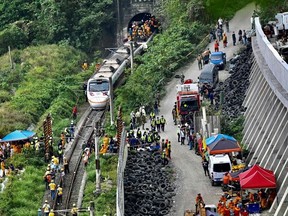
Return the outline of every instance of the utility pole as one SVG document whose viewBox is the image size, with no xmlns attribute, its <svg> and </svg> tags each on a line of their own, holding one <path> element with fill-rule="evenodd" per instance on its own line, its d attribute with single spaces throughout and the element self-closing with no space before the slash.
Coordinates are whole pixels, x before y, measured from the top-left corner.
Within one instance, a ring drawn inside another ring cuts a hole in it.
<svg viewBox="0 0 288 216">
<path fill-rule="evenodd" d="M 120 0 L 117 0 L 117 35 L 118 33 L 117 38 L 118 38 L 117 43 L 118 45 L 121 44 L 122 38 L 123 40 L 122 33 L 122 24 L 121 20 L 120 7 L 121 9 L 120 4 Z"/>
<path fill-rule="evenodd" d="M 131 61 L 131 75 L 133 72 L 133 64 L 134 58 L 133 45 L 133 41 L 130 41 L 130 47 Z"/>
<path fill-rule="evenodd" d="M 11 69 L 13 69 L 13 65 L 11 51 L 10 46 L 8 46 L 9 59 L 10 61 Z"/>
<path fill-rule="evenodd" d="M 112 79 L 110 76 L 109 81 L 109 88 L 110 94 L 109 92 L 110 104 L 110 120 L 112 126 L 114 123 L 114 117 L 113 102 L 113 95 L 114 91 L 113 86 Z"/>
<path fill-rule="evenodd" d="M 98 139 L 100 135 L 100 123 L 98 120 L 95 124 L 94 132 L 95 136 L 95 157 L 96 173 L 96 194 L 99 194 L 101 191 L 101 181 L 100 177 L 101 177 L 100 163 L 99 150 Z"/>
<path fill-rule="evenodd" d="M 90 216 L 94 216 L 95 215 L 94 212 L 95 206 L 93 201 L 90 201 L 89 212 L 90 212 Z"/>
</svg>

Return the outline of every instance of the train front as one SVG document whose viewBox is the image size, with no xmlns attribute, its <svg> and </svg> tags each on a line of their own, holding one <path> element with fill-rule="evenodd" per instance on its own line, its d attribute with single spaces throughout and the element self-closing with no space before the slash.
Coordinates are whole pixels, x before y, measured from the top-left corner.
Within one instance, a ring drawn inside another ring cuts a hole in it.
<svg viewBox="0 0 288 216">
<path fill-rule="evenodd" d="M 109 79 L 103 78 L 98 78 L 96 79 L 90 79 L 87 84 L 87 98 L 91 108 L 94 109 L 98 110 L 102 110 L 106 108 L 108 103 L 109 103 Z"/>
</svg>

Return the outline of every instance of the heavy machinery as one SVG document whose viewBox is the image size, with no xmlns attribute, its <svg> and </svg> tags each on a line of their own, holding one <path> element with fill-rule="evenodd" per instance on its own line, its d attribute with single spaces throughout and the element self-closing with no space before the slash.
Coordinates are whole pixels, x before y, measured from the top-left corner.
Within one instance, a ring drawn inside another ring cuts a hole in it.
<svg viewBox="0 0 288 216">
<path fill-rule="evenodd" d="M 187 116 L 192 114 L 200 110 L 201 103 L 200 102 L 200 95 L 197 83 L 192 83 L 194 82 L 190 79 L 186 79 L 183 84 L 180 84 L 176 86 L 177 92 L 177 113 L 180 120 L 181 121 L 185 121 Z"/>
</svg>

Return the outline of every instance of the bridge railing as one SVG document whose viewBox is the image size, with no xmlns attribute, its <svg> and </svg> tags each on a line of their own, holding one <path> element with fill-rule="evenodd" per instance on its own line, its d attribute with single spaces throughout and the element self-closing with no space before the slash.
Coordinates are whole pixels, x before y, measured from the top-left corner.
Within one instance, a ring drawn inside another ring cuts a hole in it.
<svg viewBox="0 0 288 216">
<path fill-rule="evenodd" d="M 285 90 L 288 92 L 288 67 L 287 63 L 283 60 L 279 54 L 272 45 L 265 34 L 264 33 L 261 26 L 260 21 L 258 17 L 256 17 L 255 20 L 257 42 L 261 51 L 261 53 L 265 60 L 267 65 L 274 75 L 275 77 Z"/>
<path fill-rule="evenodd" d="M 117 169 L 117 189 L 116 202 L 117 208 L 116 206 L 117 212 L 117 216 L 124 216 L 124 173 L 126 165 L 126 163 L 128 155 L 128 148 L 126 144 L 126 132 L 124 126 L 123 128 L 120 145 L 119 152 L 118 164 Z"/>
</svg>

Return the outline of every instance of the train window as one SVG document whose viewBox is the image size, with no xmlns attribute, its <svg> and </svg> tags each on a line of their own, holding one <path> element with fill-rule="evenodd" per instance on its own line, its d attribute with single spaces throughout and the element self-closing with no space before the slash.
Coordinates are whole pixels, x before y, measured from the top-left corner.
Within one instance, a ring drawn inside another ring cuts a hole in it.
<svg viewBox="0 0 288 216">
<path fill-rule="evenodd" d="M 105 80 L 100 80 L 102 81 L 93 81 L 89 83 L 89 91 L 92 92 L 96 92 L 109 91 L 109 82 Z"/>
</svg>

